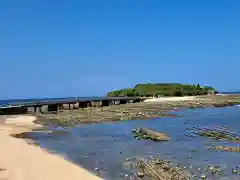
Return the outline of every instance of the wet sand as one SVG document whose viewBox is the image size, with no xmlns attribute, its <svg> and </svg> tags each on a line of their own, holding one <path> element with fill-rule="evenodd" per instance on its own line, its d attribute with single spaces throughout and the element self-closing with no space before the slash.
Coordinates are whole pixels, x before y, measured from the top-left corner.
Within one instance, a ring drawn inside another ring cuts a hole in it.
<svg viewBox="0 0 240 180">
<path fill-rule="evenodd" d="M 11 137 L 11 134 L 19 133 L 29 131 L 41 127 L 40 125 L 34 125 L 31 121 L 34 119 L 33 116 L 15 116 L 15 118 L 8 119 L 10 120 L 3 123 L 3 119 L 0 120 L 0 140 L 1 144 L 0 153 L 0 180 L 54 180 L 56 179 L 61 180 L 67 180 L 65 179 L 74 180 L 80 179 L 93 180 L 99 180 L 102 179 L 92 174 L 84 169 L 65 160 L 61 156 L 51 154 L 44 150 L 39 147 L 30 145 L 24 140 Z"/>
</svg>

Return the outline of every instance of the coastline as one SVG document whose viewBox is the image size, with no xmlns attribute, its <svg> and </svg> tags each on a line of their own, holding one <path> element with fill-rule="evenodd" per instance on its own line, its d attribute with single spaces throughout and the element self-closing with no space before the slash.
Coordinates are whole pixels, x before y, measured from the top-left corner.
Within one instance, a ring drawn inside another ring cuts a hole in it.
<svg viewBox="0 0 240 180">
<path fill-rule="evenodd" d="M 101 178 L 74 164 L 66 160 L 62 157 L 58 155 L 49 153 L 45 150 L 31 144 L 31 140 L 25 139 L 14 138 L 13 134 L 17 135 L 26 132 L 40 130 L 45 127 L 41 124 L 37 124 L 34 122 L 39 121 L 36 116 L 16 115 L 18 116 L 6 116 L 4 122 L 0 120 L 0 140 L 2 144 L 0 156 L 0 178 L 11 180 L 50 179 L 78 179 L 83 177 L 87 180 L 100 180 Z M 131 112 L 131 111 L 142 112 L 141 117 L 136 119 L 150 119 L 154 117 L 145 114 L 154 111 L 160 111 L 160 117 L 166 116 L 170 110 L 176 110 L 182 108 L 193 108 L 216 107 L 234 105 L 240 103 L 240 97 L 227 97 L 203 97 L 193 98 L 192 100 L 176 101 L 171 100 L 169 101 L 164 101 L 159 99 L 154 101 L 154 103 L 145 102 L 106 107 L 105 111 L 111 112 L 115 108 L 119 108 L 126 111 Z M 80 119 L 81 121 L 72 120 L 70 117 L 64 125 L 69 125 L 70 122 L 73 121 L 72 125 L 92 123 L 92 118 L 90 115 L 88 119 Z M 110 121 L 120 121 L 123 119 L 116 119 L 113 115 L 112 119 L 104 119 L 104 117 L 98 121 L 94 121 L 98 123 Z M 74 114 L 75 112 L 69 110 L 68 114 Z M 39 175 L 39 172 L 44 172 L 43 174 Z M 135 111 L 139 107 L 140 107 L 139 111 Z M 100 109 L 96 108 L 94 109 L 97 111 Z M 49 123 L 52 122 L 50 118 Z"/>
<path fill-rule="evenodd" d="M 170 113 L 170 111 L 175 110 L 186 108 L 196 108 L 215 107 L 219 107 L 235 105 L 240 104 L 240 96 L 189 96 L 187 97 L 176 97 L 158 98 L 150 99 L 144 102 L 109 106 L 79 109 L 71 110 L 67 110 L 61 111 L 57 113 L 41 114 L 35 122 L 42 125 L 48 125 L 71 126 L 85 124 L 90 124 L 106 122 L 117 121 L 122 121 L 140 119 L 152 119 L 164 117 L 174 117 L 179 116 L 175 113 Z"/>
<path fill-rule="evenodd" d="M 13 134 L 28 132 L 37 129 L 41 128 L 42 126 L 31 123 L 32 116 L 20 116 L 15 116 L 16 119 L 15 122 L 9 122 L 14 119 L 9 119 L 1 120 L 0 125 L 0 139 L 1 145 L 0 152 L 0 179 L 9 180 L 48 180 L 59 179 L 57 180 L 76 179 L 97 180 L 101 180 L 101 178 L 94 175 L 82 168 L 66 160 L 62 157 L 58 155 L 49 153 L 45 150 L 39 147 L 31 145 L 24 139 L 18 139 L 11 136 Z"/>
</svg>

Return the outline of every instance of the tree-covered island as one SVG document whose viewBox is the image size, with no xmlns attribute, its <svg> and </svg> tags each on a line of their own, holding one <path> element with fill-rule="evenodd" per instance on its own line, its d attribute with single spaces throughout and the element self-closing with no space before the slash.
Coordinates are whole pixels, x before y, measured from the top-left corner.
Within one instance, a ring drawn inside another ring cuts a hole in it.
<svg viewBox="0 0 240 180">
<path fill-rule="evenodd" d="M 120 96 L 141 96 L 148 97 L 153 96 L 157 97 L 162 96 L 189 96 L 202 95 L 206 95 L 210 93 L 213 94 L 217 93 L 216 89 L 212 87 L 208 86 L 204 86 L 202 87 L 198 84 L 195 85 L 175 83 L 158 83 L 152 84 L 154 83 L 150 83 L 146 84 L 139 84 L 132 88 L 128 88 L 112 91 L 108 93 L 107 92 L 107 96 L 115 97 Z"/>
</svg>

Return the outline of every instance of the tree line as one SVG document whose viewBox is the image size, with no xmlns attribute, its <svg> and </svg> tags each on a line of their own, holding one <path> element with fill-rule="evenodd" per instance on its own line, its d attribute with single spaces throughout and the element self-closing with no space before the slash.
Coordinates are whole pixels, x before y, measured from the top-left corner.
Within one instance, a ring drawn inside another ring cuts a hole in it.
<svg viewBox="0 0 240 180">
<path fill-rule="evenodd" d="M 204 86 L 202 87 L 198 84 L 190 84 L 170 83 L 160 83 L 152 84 L 154 83 L 150 83 L 146 84 L 139 84 L 132 88 L 128 88 L 112 91 L 108 93 L 107 92 L 107 96 L 115 97 L 120 96 L 141 96 L 148 97 L 152 96 L 156 97 L 163 96 L 191 96 L 202 95 L 206 95 L 210 93 L 212 94 L 216 94 L 217 92 L 215 88 L 208 86 Z"/>
</svg>

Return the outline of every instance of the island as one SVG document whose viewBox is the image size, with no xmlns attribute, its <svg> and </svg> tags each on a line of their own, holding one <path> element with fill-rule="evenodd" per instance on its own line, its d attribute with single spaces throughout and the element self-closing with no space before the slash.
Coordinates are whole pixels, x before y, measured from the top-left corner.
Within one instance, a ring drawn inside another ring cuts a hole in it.
<svg viewBox="0 0 240 180">
<path fill-rule="evenodd" d="M 210 86 L 201 86 L 198 84 L 191 84 L 171 83 L 148 83 L 146 84 L 139 84 L 135 86 L 132 88 L 128 88 L 112 91 L 107 93 L 107 96 L 113 97 L 126 96 L 130 96 L 128 97 L 135 96 L 151 97 L 172 96 L 192 96 L 201 95 L 216 94 L 217 90 L 214 88 Z"/>
</svg>

